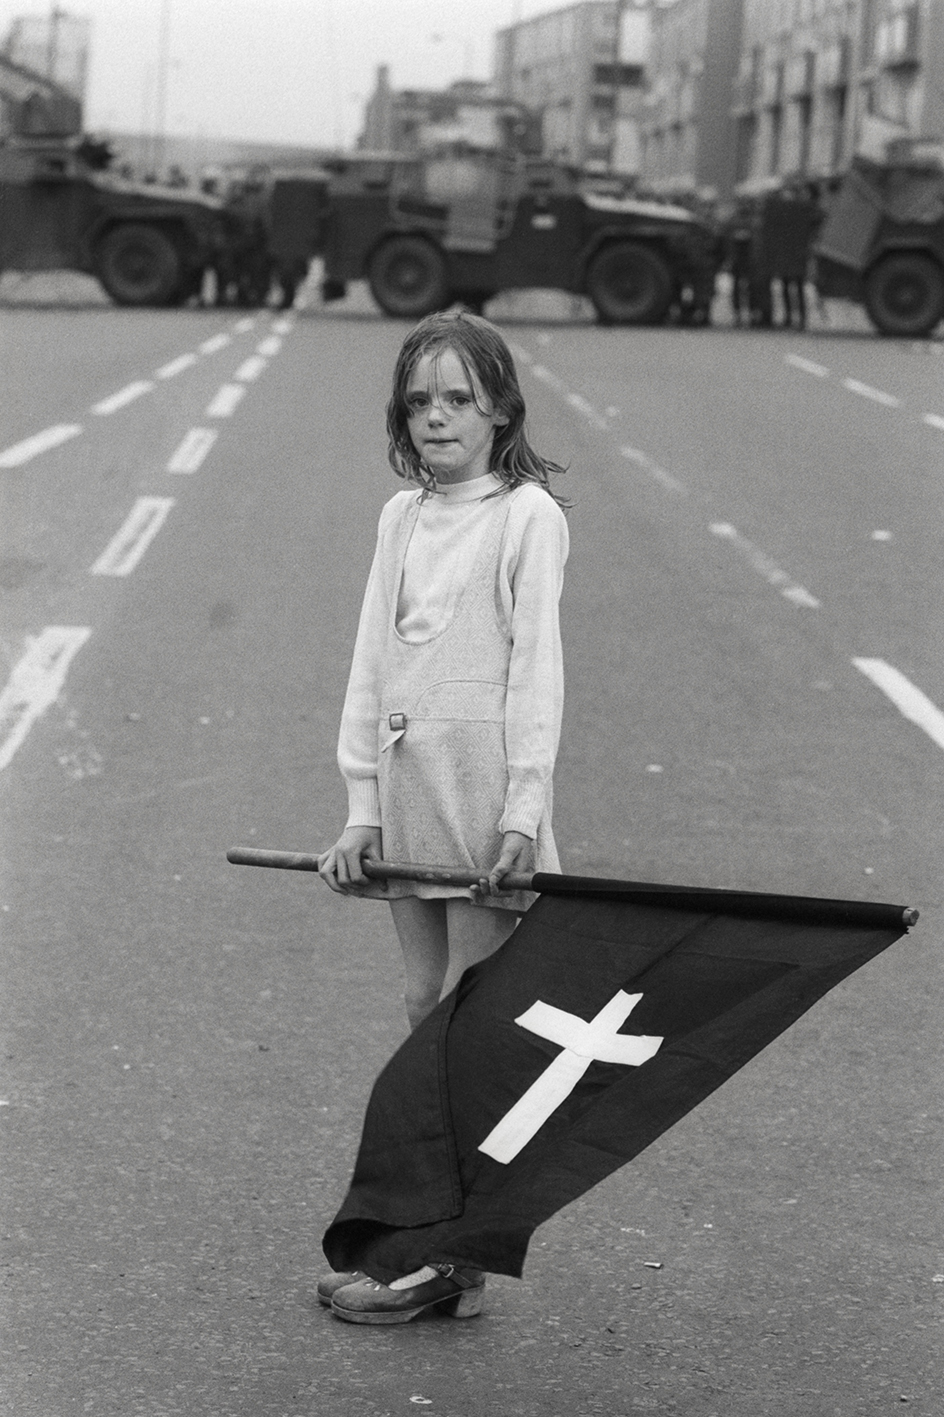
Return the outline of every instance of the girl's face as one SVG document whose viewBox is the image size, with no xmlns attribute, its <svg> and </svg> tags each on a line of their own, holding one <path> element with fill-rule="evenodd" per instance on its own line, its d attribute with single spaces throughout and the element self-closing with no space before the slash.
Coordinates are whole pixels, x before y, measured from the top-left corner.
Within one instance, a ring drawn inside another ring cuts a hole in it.
<svg viewBox="0 0 944 1417">
<path fill-rule="evenodd" d="M 491 451 L 496 427 L 506 425 L 508 417 L 495 412 L 481 412 L 490 406 L 476 378 L 471 382 L 456 352 L 447 347 L 423 356 L 418 362 L 407 382 L 406 395 L 409 433 L 414 446 L 439 483 L 461 483 L 489 473 Z"/>
</svg>

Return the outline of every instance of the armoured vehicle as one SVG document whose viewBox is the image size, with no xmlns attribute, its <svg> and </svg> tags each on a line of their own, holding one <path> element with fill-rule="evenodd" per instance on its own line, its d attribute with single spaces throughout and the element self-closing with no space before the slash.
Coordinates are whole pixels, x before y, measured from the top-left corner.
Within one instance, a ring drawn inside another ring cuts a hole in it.
<svg viewBox="0 0 944 1417">
<path fill-rule="evenodd" d="M 692 321 L 706 321 L 714 284 L 717 242 L 708 225 L 681 207 L 617 197 L 591 191 L 575 170 L 555 162 L 466 150 L 419 155 L 362 155 L 328 161 L 323 197 L 310 182 L 305 194 L 313 240 L 308 255 L 320 255 L 324 261 L 323 298 L 340 299 L 350 281 L 366 278 L 378 306 L 391 317 L 415 318 L 459 300 L 476 310 L 500 291 L 543 286 L 589 297 L 604 323 L 658 324 L 673 310 Z"/>
<path fill-rule="evenodd" d="M 0 270 L 32 271 L 67 268 L 96 276 L 110 297 L 120 305 L 171 305 L 181 303 L 198 289 L 204 271 L 233 240 L 221 202 L 175 188 L 129 182 L 93 165 L 88 159 L 89 147 L 77 138 L 9 137 L 0 143 Z"/>
<path fill-rule="evenodd" d="M 828 202 L 826 218 L 813 245 L 816 285 L 822 295 L 848 298 L 863 304 L 876 329 L 886 335 L 918 337 L 930 334 L 944 316 L 944 163 L 932 147 L 912 143 L 899 148 L 893 160 L 883 165 L 858 157 Z"/>
</svg>

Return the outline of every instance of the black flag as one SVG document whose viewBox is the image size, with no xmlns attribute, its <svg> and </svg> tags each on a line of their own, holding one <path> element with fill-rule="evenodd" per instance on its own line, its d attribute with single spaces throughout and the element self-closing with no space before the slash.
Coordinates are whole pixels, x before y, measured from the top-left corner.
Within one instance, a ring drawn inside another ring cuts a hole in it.
<svg viewBox="0 0 944 1417">
<path fill-rule="evenodd" d="M 350 1192 L 324 1239 L 324 1251 L 334 1270 L 361 1270 L 386 1283 L 430 1263 L 451 1263 L 519 1277 L 533 1229 L 632 1158 L 723 1083 L 840 981 L 894 942 L 916 917 L 895 906 L 542 877 L 533 883 L 543 893 L 499 952 L 464 975 L 457 988 L 404 1043 L 374 1084 Z"/>
</svg>

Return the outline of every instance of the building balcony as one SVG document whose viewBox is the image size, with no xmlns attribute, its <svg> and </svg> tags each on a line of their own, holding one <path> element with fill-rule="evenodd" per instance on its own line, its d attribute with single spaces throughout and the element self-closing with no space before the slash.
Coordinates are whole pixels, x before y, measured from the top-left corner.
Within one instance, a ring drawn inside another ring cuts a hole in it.
<svg viewBox="0 0 944 1417">
<path fill-rule="evenodd" d="M 832 43 L 824 47 L 818 57 L 816 72 L 820 87 L 826 89 L 836 89 L 845 87 L 849 79 L 851 44 L 850 36 L 843 36 Z"/>
<path fill-rule="evenodd" d="M 914 68 L 920 63 L 920 14 L 918 4 L 913 2 L 881 22 L 875 30 L 874 57 L 879 66 L 886 69 Z"/>
<path fill-rule="evenodd" d="M 793 99 L 798 99 L 812 95 L 816 57 L 815 51 L 806 50 L 791 57 L 785 68 L 784 81 L 787 96 Z"/>
</svg>

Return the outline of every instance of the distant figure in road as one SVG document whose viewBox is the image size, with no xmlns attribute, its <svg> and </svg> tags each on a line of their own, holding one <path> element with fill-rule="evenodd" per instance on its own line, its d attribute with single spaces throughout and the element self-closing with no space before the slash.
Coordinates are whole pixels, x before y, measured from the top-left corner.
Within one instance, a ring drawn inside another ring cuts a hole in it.
<svg viewBox="0 0 944 1417">
<path fill-rule="evenodd" d="M 749 326 L 751 322 L 751 253 L 753 237 L 749 214 L 739 207 L 730 217 L 725 227 L 724 238 L 725 251 L 724 256 L 731 283 L 731 302 L 733 322 L 736 327 Z"/>
<path fill-rule="evenodd" d="M 411 486 L 395 495 L 382 510 L 377 545 L 360 619 L 339 739 L 338 761 L 348 789 L 350 814 L 342 836 L 319 860 L 319 873 L 334 892 L 388 897 L 405 965 L 405 1003 L 414 1029 L 455 986 L 465 970 L 497 951 L 535 897 L 524 891 L 499 895 L 499 882 L 508 871 L 560 871 L 551 825 L 551 782 L 560 733 L 563 687 L 558 607 L 569 541 L 562 500 L 551 491 L 550 478 L 563 469 L 533 451 L 524 433 L 525 407 L 510 351 L 496 328 L 480 316 L 463 312 L 431 314 L 408 335 L 397 359 L 387 417 L 390 463 Z M 321 1281 L 319 1295 L 340 1317 L 363 1323 L 402 1322 L 432 1304 L 456 1305 L 459 1314 L 478 1312 L 484 1278 L 479 1271 L 443 1273 L 430 1266 L 387 1287 L 346 1273 Z M 482 870 L 474 889 L 392 880 L 383 892 L 363 872 L 363 862 L 383 858 Z"/>
</svg>

